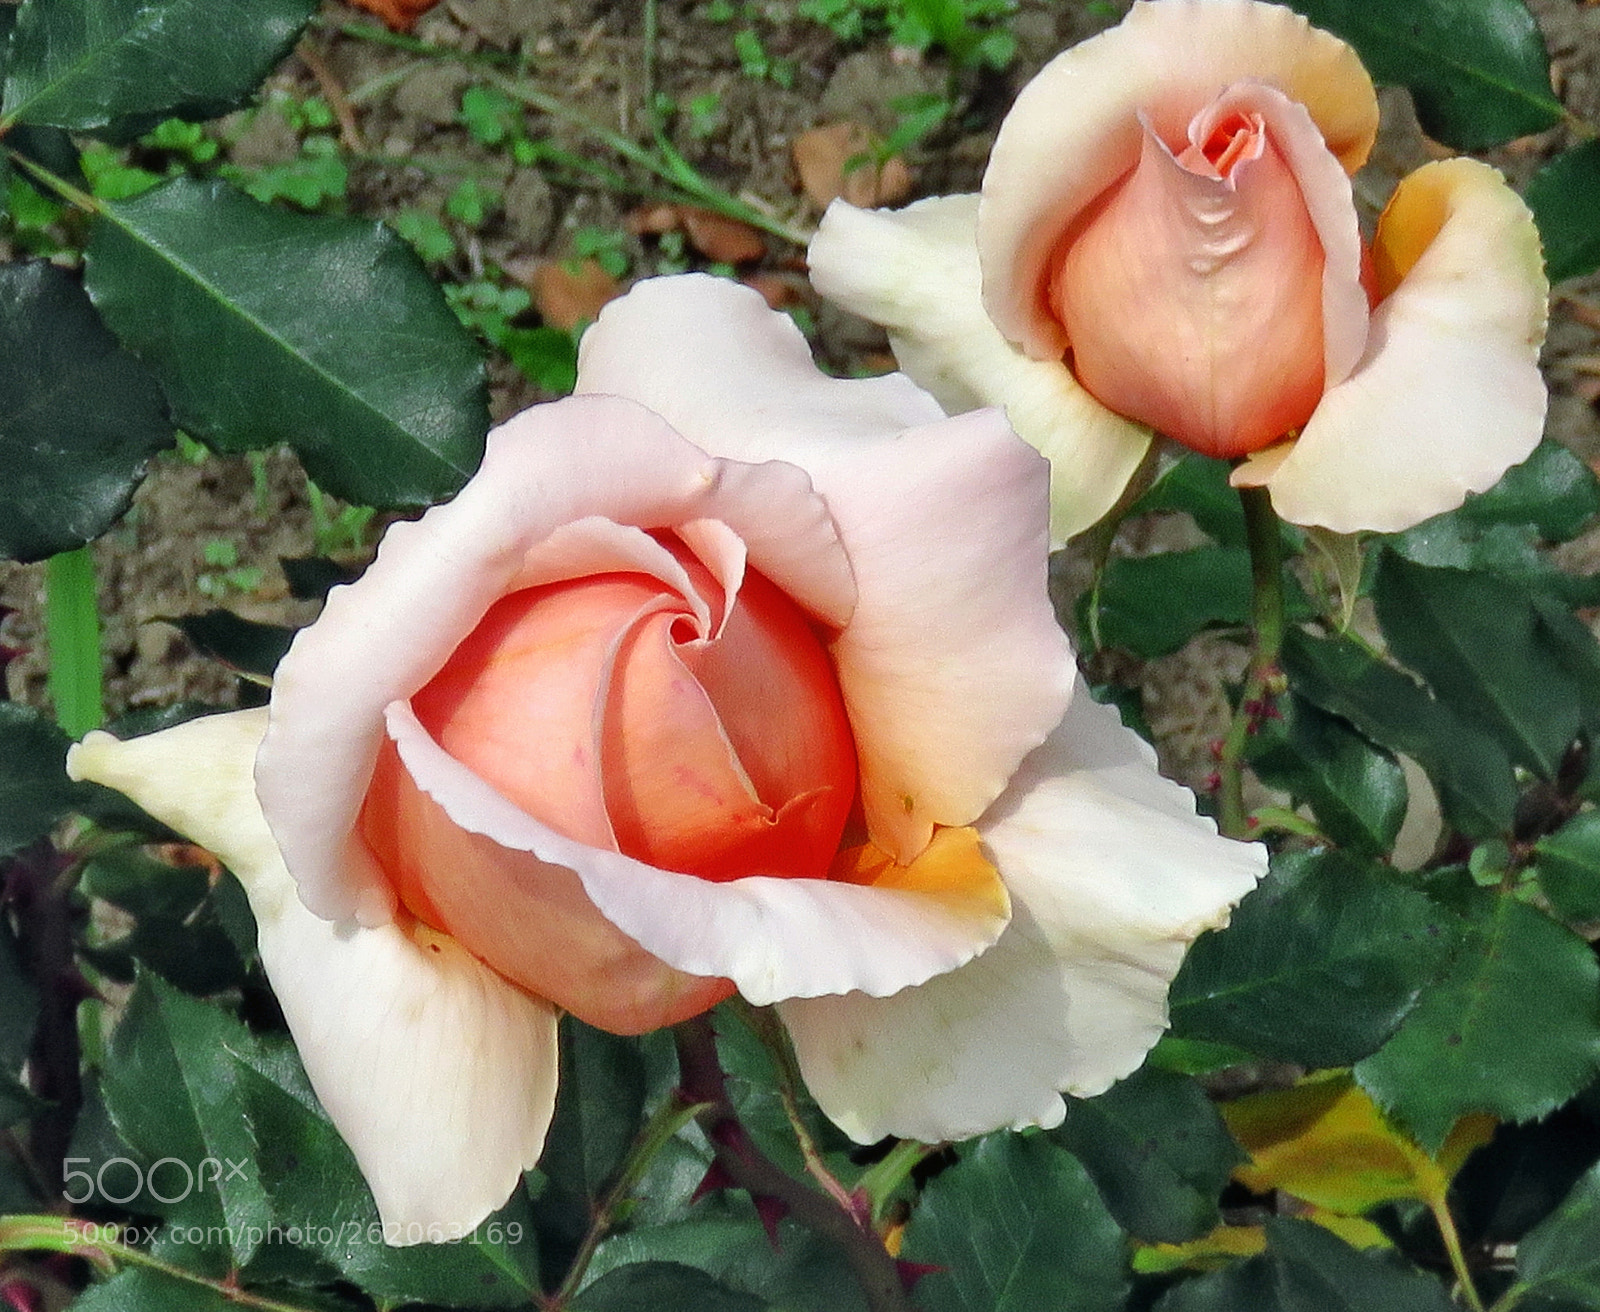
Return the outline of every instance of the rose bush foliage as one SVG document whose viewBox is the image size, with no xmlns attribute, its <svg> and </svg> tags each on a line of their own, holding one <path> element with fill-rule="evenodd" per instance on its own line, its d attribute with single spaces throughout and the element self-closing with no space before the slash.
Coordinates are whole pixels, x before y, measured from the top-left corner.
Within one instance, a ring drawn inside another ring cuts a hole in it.
<svg viewBox="0 0 1600 1312">
<path fill-rule="evenodd" d="M 629 1034 L 698 1014 L 732 992 L 779 1010 L 812 1093 L 829 1117 L 861 1142 L 890 1133 L 931 1140 L 1061 1120 L 1063 1090 L 1093 1094 L 1136 1067 L 1165 1026 L 1165 990 L 1192 938 L 1225 919 L 1265 869 L 1260 847 L 1220 839 L 1186 791 L 1156 774 L 1153 752 L 1085 693 L 1046 594 L 1048 469 L 994 409 L 951 419 L 905 377 L 834 381 L 816 371 L 799 331 L 746 290 L 706 277 L 649 281 L 607 309 L 582 342 L 577 396 L 523 412 L 492 433 L 483 467 L 456 499 L 390 531 L 365 576 L 338 590 L 280 664 L 269 708 L 212 716 L 128 742 L 93 733 L 72 754 L 74 775 L 111 785 L 221 856 L 242 878 L 258 922 L 261 955 L 318 1095 L 356 1155 L 386 1221 L 475 1224 L 537 1160 L 554 1105 L 559 1011 Z"/>
<path fill-rule="evenodd" d="M 1249 0 L 1140 0 L 1119 26 L 1058 55 L 1019 95 L 999 131 L 979 195 L 929 198 L 896 213 L 832 205 L 809 252 L 814 282 L 827 297 L 886 326 L 901 366 L 953 412 L 996 403 L 1055 466 L 1053 531 L 1059 540 L 1085 529 L 1113 507 L 1159 433 L 1209 455 L 1242 460 L 1232 481 L 1267 488 L 1280 516 L 1342 532 L 1403 530 L 1488 488 L 1537 444 L 1546 394 L 1537 366 L 1548 293 L 1533 216 L 1493 169 L 1467 158 L 1430 163 L 1400 182 L 1368 242 L 1361 234 L 1349 176 L 1365 162 L 1379 126 L 1373 83 L 1350 47 L 1284 7 Z"/>
</svg>

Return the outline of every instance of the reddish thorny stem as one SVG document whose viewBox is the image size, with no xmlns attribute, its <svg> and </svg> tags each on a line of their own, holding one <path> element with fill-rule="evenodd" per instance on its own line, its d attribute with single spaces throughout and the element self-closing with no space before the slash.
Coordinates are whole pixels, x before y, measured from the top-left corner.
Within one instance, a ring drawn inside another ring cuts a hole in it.
<svg viewBox="0 0 1600 1312">
<path fill-rule="evenodd" d="M 688 1100 L 709 1105 L 696 1118 L 715 1152 L 715 1165 L 732 1183 L 748 1191 L 754 1199 L 775 1199 L 798 1223 L 841 1246 L 873 1312 L 916 1312 L 904 1286 L 901 1270 L 866 1217 L 846 1209 L 772 1163 L 757 1148 L 737 1116 L 726 1090 L 726 1079 L 717 1054 L 714 1031 L 708 1017 L 700 1016 L 674 1027 L 680 1070 L 680 1088 Z"/>
</svg>

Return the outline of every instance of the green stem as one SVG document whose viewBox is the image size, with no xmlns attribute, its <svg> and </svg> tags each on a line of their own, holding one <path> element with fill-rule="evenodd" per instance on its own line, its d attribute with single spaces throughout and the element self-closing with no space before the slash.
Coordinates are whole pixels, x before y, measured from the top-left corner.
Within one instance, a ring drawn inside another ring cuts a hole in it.
<svg viewBox="0 0 1600 1312">
<path fill-rule="evenodd" d="M 1282 679 L 1277 665 L 1285 629 L 1282 544 L 1280 525 L 1265 488 L 1240 489 L 1252 570 L 1252 623 L 1254 647 L 1238 705 L 1219 754 L 1219 828 L 1227 837 L 1242 838 L 1252 837 L 1243 801 L 1243 770 L 1247 747 Z"/>
<path fill-rule="evenodd" d="M 1442 1199 L 1428 1199 L 1428 1205 L 1439 1229 L 1450 1264 L 1455 1275 L 1461 1292 L 1471 1312 L 1485 1312 L 1485 1308 L 1471 1275 L 1456 1226 L 1447 1206 Z"/>
<path fill-rule="evenodd" d="M 101 637 L 93 559 L 89 546 L 52 556 L 47 563 L 45 624 L 49 661 L 48 685 L 60 726 L 75 739 L 100 726 L 104 719 L 101 660 Z"/>
<path fill-rule="evenodd" d="M 576 1295 L 601 1241 L 609 1234 L 623 1208 L 652 1162 L 669 1141 L 690 1121 L 708 1108 L 709 1104 L 687 1102 L 676 1096 L 666 1100 L 640 1131 L 618 1175 L 596 1207 L 590 1226 L 557 1292 L 539 1302 L 544 1312 L 559 1312 Z"/>
</svg>

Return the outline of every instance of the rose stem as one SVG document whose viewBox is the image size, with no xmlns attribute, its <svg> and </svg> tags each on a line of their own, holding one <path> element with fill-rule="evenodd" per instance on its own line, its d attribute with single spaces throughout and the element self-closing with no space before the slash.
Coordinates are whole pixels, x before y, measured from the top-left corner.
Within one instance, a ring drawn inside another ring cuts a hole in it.
<svg viewBox="0 0 1600 1312">
<path fill-rule="evenodd" d="M 1254 646 L 1241 696 L 1219 754 L 1219 829 L 1226 837 L 1247 838 L 1253 836 L 1243 801 L 1243 763 L 1249 739 L 1264 718 L 1271 714 L 1270 704 L 1281 683 L 1278 660 L 1285 629 L 1282 545 L 1279 520 L 1264 488 L 1240 488 L 1252 571 L 1252 624 Z"/>
<path fill-rule="evenodd" d="M 702 1015 L 674 1027 L 680 1068 L 680 1087 L 688 1100 L 709 1105 L 696 1118 L 713 1149 L 716 1160 L 732 1181 L 752 1194 L 777 1198 L 787 1209 L 789 1215 L 815 1233 L 841 1245 L 872 1312 L 914 1312 L 895 1262 L 869 1224 L 801 1181 L 794 1179 L 759 1152 L 739 1120 L 729 1099 L 710 1020 Z"/>
<path fill-rule="evenodd" d="M 539 1307 L 547 1312 L 558 1312 L 575 1296 L 600 1243 L 610 1232 L 618 1216 L 651 1163 L 668 1142 L 693 1118 L 706 1109 L 706 1105 L 689 1102 L 675 1096 L 667 1099 L 640 1130 L 618 1174 L 596 1206 L 589 1228 L 556 1293 L 537 1300 Z"/>
</svg>

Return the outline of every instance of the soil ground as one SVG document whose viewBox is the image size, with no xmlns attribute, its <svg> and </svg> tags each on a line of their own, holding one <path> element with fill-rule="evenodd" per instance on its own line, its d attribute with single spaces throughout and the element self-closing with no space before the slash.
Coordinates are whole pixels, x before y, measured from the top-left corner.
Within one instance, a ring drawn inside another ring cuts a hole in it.
<svg viewBox="0 0 1600 1312">
<path fill-rule="evenodd" d="M 654 47 L 647 41 L 643 5 L 589 0 L 444 0 L 418 23 L 415 37 L 467 56 L 502 53 L 520 56 L 549 94 L 620 133 L 643 139 L 652 97 L 667 96 L 681 109 L 671 126 L 675 144 L 706 176 L 804 232 L 817 215 L 798 184 L 791 148 L 798 135 L 821 123 L 853 119 L 882 134 L 893 130 L 904 97 L 944 92 L 951 76 L 946 62 L 876 40 L 847 44 L 785 3 L 661 3 Z M 323 19 L 268 85 L 274 93 L 322 97 L 338 108 L 349 167 L 348 211 L 385 218 L 408 210 L 436 218 L 456 238 L 457 253 L 439 267 L 442 278 L 466 281 L 493 269 L 525 273 L 541 259 L 572 257 L 595 233 L 607 234 L 631 278 L 682 267 L 681 251 L 664 239 L 630 233 L 627 220 L 641 198 L 516 166 L 508 150 L 481 145 L 459 121 L 460 96 L 478 77 L 472 66 L 346 35 L 338 29 L 365 16 L 330 0 Z M 316 607 L 290 598 L 278 558 L 312 554 L 315 538 L 305 481 L 292 457 L 274 453 L 256 468 L 243 458 L 157 459 L 124 522 L 95 545 L 105 623 L 106 694 L 111 712 L 191 698 L 226 705 L 238 695 L 234 676 L 196 654 L 165 618 L 223 604 L 248 618 L 290 624 L 307 623 Z M 1126 5 L 1023 0 L 1010 24 L 1018 51 L 1008 70 L 962 81 L 966 108 L 954 121 L 907 150 L 914 196 L 976 188 L 996 125 L 1017 88 L 1056 51 L 1116 18 Z M 1195 783 L 1211 768 L 1204 749 L 1222 715 L 1222 682 L 1238 668 L 1235 648 L 1219 640 L 1136 671 L 1171 771 Z M 1600 280 L 1558 287 L 1545 359 L 1553 391 L 1549 431 L 1590 460 L 1600 459 Z M 818 357 L 834 370 L 884 367 L 882 333 L 821 303 L 805 289 L 801 248 L 768 237 L 764 255 L 738 269 L 786 286 L 810 315 Z M 1556 87 L 1576 114 L 1600 124 L 1600 7 L 1567 0 L 1533 0 L 1551 47 Z M 0 563 L 1 644 L 26 650 L 7 672 L 11 697 L 46 703 L 40 616 L 43 567 Z M 1403 92 L 1388 91 L 1381 147 L 1358 183 L 1360 199 L 1375 210 L 1396 178 L 1438 150 L 1420 136 Z M 301 134 L 270 107 L 223 122 L 217 130 L 233 163 L 261 170 L 298 156 Z M 1560 129 L 1512 144 L 1492 158 L 1519 183 L 1570 138 Z M 469 227 L 450 217 L 448 198 L 464 176 L 480 177 L 501 198 L 484 221 Z M 501 361 L 491 366 L 495 419 L 543 397 Z M 530 112 L 529 132 L 590 157 L 597 146 L 561 123 Z M 1154 525 L 1132 536 L 1131 551 L 1171 546 L 1183 527 Z M 759 77 L 736 35 L 757 32 L 768 71 Z M 371 549 L 370 530 L 351 555 Z"/>
</svg>

